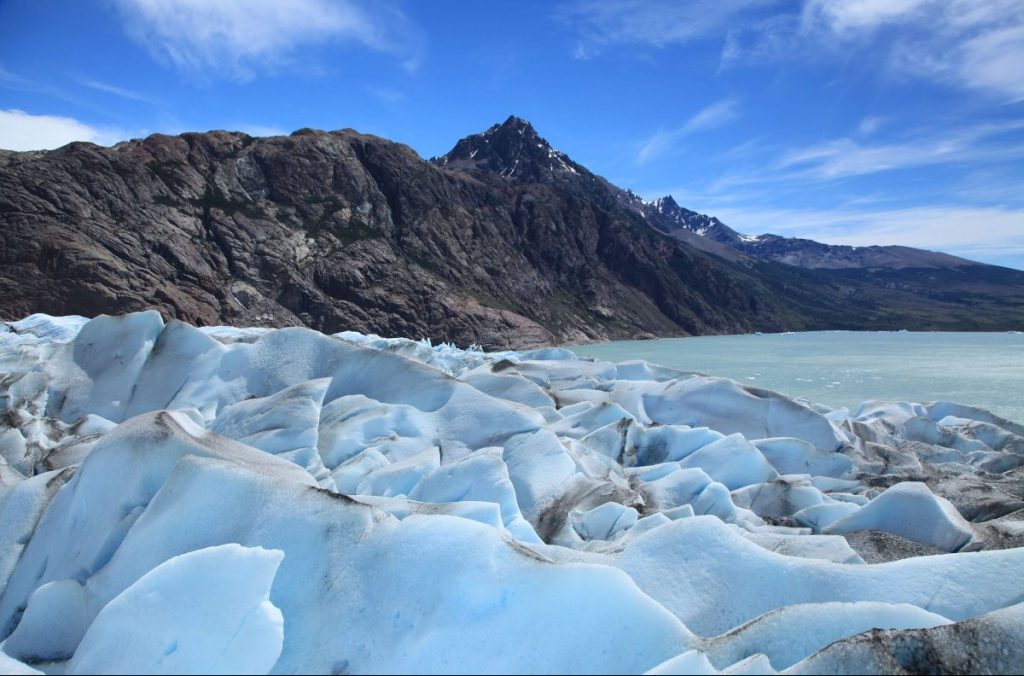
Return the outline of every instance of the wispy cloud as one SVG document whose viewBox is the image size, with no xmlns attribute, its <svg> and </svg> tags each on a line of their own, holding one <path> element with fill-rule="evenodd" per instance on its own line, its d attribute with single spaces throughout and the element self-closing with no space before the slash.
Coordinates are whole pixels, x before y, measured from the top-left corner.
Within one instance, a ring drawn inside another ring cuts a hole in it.
<svg viewBox="0 0 1024 676">
<path fill-rule="evenodd" d="M 66 101 L 85 108 L 96 108 L 70 94 L 63 89 L 48 84 L 36 82 L 0 66 L 0 88 L 36 93 Z"/>
<path fill-rule="evenodd" d="M 874 126 L 870 117 L 867 125 L 863 119 L 850 135 L 806 145 L 787 147 L 779 143 L 748 142 L 722 156 L 731 157 L 742 151 L 744 168 L 736 169 L 729 165 L 719 175 L 707 174 L 707 195 L 734 194 L 737 189 L 766 191 L 776 193 L 789 187 L 798 194 L 814 184 L 822 187 L 833 182 L 887 172 L 945 166 L 956 166 L 975 175 L 980 171 L 1006 167 L 1024 157 L 1024 119 L 1008 120 L 945 128 L 922 127 L 897 135 L 864 134 L 864 126 Z M 985 186 L 988 192 L 1005 190 L 988 179 Z M 1007 183 L 1006 171 L 999 171 L 1002 182 Z"/>
<path fill-rule="evenodd" d="M 372 86 L 368 86 L 366 89 L 369 94 L 378 100 L 386 104 L 396 104 L 407 100 L 407 96 L 401 91 L 392 88 Z"/>
<path fill-rule="evenodd" d="M 914 167 L 969 162 L 994 162 L 1024 157 L 1024 143 L 999 140 L 1002 135 L 1024 128 L 1024 120 L 984 124 L 936 134 L 922 134 L 909 140 L 885 143 L 867 143 L 846 137 L 807 147 L 794 149 L 786 153 L 778 164 L 779 168 L 797 171 L 802 175 L 827 180 Z"/>
<path fill-rule="evenodd" d="M 865 137 L 873 135 L 882 127 L 886 120 L 883 116 L 875 115 L 869 115 L 862 119 L 857 128 L 857 134 L 860 136 Z"/>
<path fill-rule="evenodd" d="M 804 15 L 806 24 L 823 23 L 832 31 L 841 36 L 850 36 L 866 30 L 874 30 L 889 23 L 911 19 L 919 17 L 931 0 L 806 0 L 804 7 Z"/>
<path fill-rule="evenodd" d="M 714 103 L 706 107 L 695 114 L 681 126 L 675 129 L 659 131 L 644 142 L 637 153 L 636 161 L 641 164 L 646 163 L 670 150 L 682 139 L 694 133 L 719 127 L 734 121 L 739 116 L 738 103 L 735 99 L 726 99 Z"/>
<path fill-rule="evenodd" d="M 577 32 L 572 54 L 578 58 L 591 58 L 613 47 L 636 45 L 658 48 L 704 40 L 722 40 L 720 68 L 785 60 L 843 60 L 856 48 L 888 77 L 923 77 L 949 86 L 987 92 L 1008 102 L 1024 101 L 1024 0 L 805 0 L 800 4 L 771 0 L 610 0 L 600 3 L 578 1 L 561 6 L 558 15 Z"/>
<path fill-rule="evenodd" d="M 152 105 L 159 105 L 160 102 L 146 95 L 130 89 L 120 87 L 96 80 L 88 79 L 78 80 L 79 84 L 85 87 L 113 95 L 127 100 L 136 101 Z"/>
<path fill-rule="evenodd" d="M 878 39 L 887 67 L 896 73 L 926 77 L 953 86 L 985 91 L 1009 101 L 1024 101 L 1024 0 L 835 0 L 807 0 L 803 12 L 802 33 L 830 41 L 839 41 L 839 46 L 846 49 Z"/>
<path fill-rule="evenodd" d="M 258 73 L 295 64 L 296 53 L 302 48 L 334 41 L 355 43 L 367 48 L 396 56 L 407 70 L 416 69 L 422 57 L 423 38 L 418 29 L 394 4 L 382 0 L 371 2 L 359 0 L 172 0 L 115 0 L 124 17 L 129 33 L 159 60 L 186 72 L 201 76 L 222 75 L 246 82 Z"/>
<path fill-rule="evenodd" d="M 578 1 L 562 5 L 557 13 L 562 20 L 578 29 L 578 39 L 573 48 L 573 56 L 581 59 L 594 57 L 609 46 L 636 44 L 658 47 L 724 36 L 740 15 L 749 11 L 780 4 L 778 0 L 689 0 L 682 2 L 675 0 L 609 0 L 599 3 Z"/>
<path fill-rule="evenodd" d="M 947 252 L 973 259 L 992 259 L 1024 255 L 1024 210 L 1000 207 L 974 207 L 955 204 L 938 204 L 892 209 L 864 209 L 852 208 L 818 209 L 723 208 L 715 210 L 715 215 L 737 230 L 753 233 L 771 232 L 776 234 L 808 238 L 827 243 L 858 246 L 877 245 L 900 245 Z"/>
<path fill-rule="evenodd" d="M 720 57 L 719 72 L 724 71 L 735 65 L 746 63 L 762 65 L 792 58 L 800 52 L 801 45 L 796 38 L 801 22 L 799 13 L 790 9 L 758 20 L 740 22 L 727 32 Z"/>
<path fill-rule="evenodd" d="M 19 151 L 51 149 L 60 147 L 74 141 L 86 141 L 102 145 L 110 145 L 131 136 L 126 131 L 113 128 L 92 126 L 69 117 L 29 114 L 19 109 L 0 110 L 0 148 Z"/>
</svg>

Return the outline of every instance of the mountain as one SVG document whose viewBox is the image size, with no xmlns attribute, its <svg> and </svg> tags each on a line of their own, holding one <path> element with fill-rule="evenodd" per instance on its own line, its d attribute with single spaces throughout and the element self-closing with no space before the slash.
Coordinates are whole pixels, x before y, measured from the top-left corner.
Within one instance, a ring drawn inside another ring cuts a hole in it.
<svg viewBox="0 0 1024 676">
<path fill-rule="evenodd" d="M 53 151 L 0 154 L 0 317 L 17 318 L 32 312 L 92 315 L 150 309 L 197 324 L 305 325 L 327 332 L 347 330 L 484 345 L 489 348 L 525 347 L 555 342 L 716 333 L 841 328 L 1009 329 L 1024 326 L 1024 273 L 986 266 L 938 270 L 923 268 L 884 271 L 868 280 L 763 260 L 692 232 L 667 234 L 622 200 L 627 194 L 551 147 L 528 122 L 514 117 L 461 141 L 446 155 L 426 161 L 406 146 L 351 130 L 327 132 L 304 129 L 287 136 L 260 138 L 225 131 L 152 136 L 107 147 L 78 142 Z"/>
<path fill-rule="evenodd" d="M 484 132 L 467 137 L 459 141 L 450 152 L 440 157 L 431 158 L 431 162 L 443 168 L 486 176 L 496 175 L 508 181 L 520 184 L 531 183 L 574 183 L 582 179 L 587 182 L 595 181 L 596 177 L 563 153 L 553 148 L 548 141 L 540 136 L 529 122 L 511 115 L 504 123 L 494 125 Z"/>
<path fill-rule="evenodd" d="M 869 309 L 866 316 L 855 310 L 856 320 L 833 318 L 835 328 L 890 328 L 904 323 L 906 328 L 934 330 L 1003 330 L 1018 327 L 1024 308 L 1024 272 L 984 264 L 948 254 L 902 246 L 851 246 L 826 244 L 807 239 L 765 234 L 752 236 L 738 232 L 716 218 L 681 207 L 671 196 L 646 201 L 627 189 L 617 194 L 621 205 L 642 217 L 650 226 L 690 246 L 739 264 L 757 268 L 763 280 L 777 276 L 780 264 L 818 281 L 823 301 L 827 297 L 846 297 Z"/>
<path fill-rule="evenodd" d="M 620 197 L 623 205 L 639 214 L 653 227 L 664 233 L 678 237 L 692 244 L 694 234 L 756 258 L 811 269 L 855 269 L 870 268 L 895 270 L 911 268 L 955 269 L 983 264 L 947 254 L 902 246 L 862 246 L 830 245 L 807 239 L 765 234 L 753 236 L 739 233 L 715 218 L 681 207 L 670 195 L 646 202 L 629 190 Z"/>
<path fill-rule="evenodd" d="M 800 325 L 801 316 L 758 284 L 734 278 L 713 261 L 681 248 L 624 210 L 591 173 L 566 161 L 565 166 L 580 172 L 576 183 L 515 182 L 541 173 L 537 162 L 522 162 L 511 172 L 449 170 L 422 160 L 408 147 L 346 129 L 331 133 L 302 129 L 287 137 L 259 138 L 228 132 L 147 137 L 107 148 L 80 142 L 49 152 L 0 154 L 0 260 L 0 314 L 16 318 L 35 311 L 92 315 L 154 307 L 166 315 L 201 324 L 307 325 L 330 333 L 346 329 L 500 347 L 538 345 L 557 341 L 780 329 Z M 524 124 L 513 119 L 497 137 L 518 135 Z M 495 141 L 494 159 L 514 150 Z M 562 166 L 546 152 L 534 154 Z"/>
<path fill-rule="evenodd" d="M 745 237 L 727 226 L 716 218 L 695 212 L 680 206 L 671 195 L 645 202 L 637 194 L 627 190 L 622 197 L 624 205 L 640 214 L 651 226 L 669 235 L 682 231 L 689 232 L 731 246 L 740 244 Z"/>
</svg>

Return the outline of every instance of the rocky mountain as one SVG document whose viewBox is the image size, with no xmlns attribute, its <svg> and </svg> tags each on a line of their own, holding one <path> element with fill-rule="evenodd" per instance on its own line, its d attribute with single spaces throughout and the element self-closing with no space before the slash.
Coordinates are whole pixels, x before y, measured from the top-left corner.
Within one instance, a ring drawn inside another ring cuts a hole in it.
<svg viewBox="0 0 1024 676">
<path fill-rule="evenodd" d="M 673 234 L 682 231 L 690 232 L 708 239 L 738 248 L 745 237 L 727 226 L 717 218 L 695 212 L 680 206 L 671 195 L 649 201 L 645 201 L 632 191 L 626 190 L 621 197 L 623 204 L 640 215 L 653 227 L 667 234 Z"/>
<path fill-rule="evenodd" d="M 538 183 L 592 183 L 598 180 L 596 176 L 561 152 L 553 148 L 548 141 L 540 136 L 529 122 L 512 115 L 503 123 L 494 125 L 484 132 L 467 137 L 459 141 L 449 153 L 429 160 L 436 165 L 449 169 L 468 172 L 480 176 L 497 176 L 517 184 Z"/>
<path fill-rule="evenodd" d="M 864 269 L 868 268 L 897 270 L 910 268 L 953 269 L 982 265 L 977 262 L 943 253 L 902 246 L 861 246 L 831 245 L 800 238 L 782 237 L 771 233 L 752 237 L 744 237 L 738 246 L 739 250 L 759 258 L 812 269 Z"/>
<path fill-rule="evenodd" d="M 347 330 L 503 347 L 524 347 L 554 342 L 712 333 L 839 328 L 1003 329 L 1024 326 L 1024 273 L 979 265 L 985 275 L 943 269 L 962 278 L 937 282 L 933 268 L 907 268 L 898 277 L 834 278 L 813 270 L 761 260 L 691 232 L 695 245 L 675 232 L 669 236 L 623 200 L 623 192 L 551 147 L 526 121 L 515 117 L 462 140 L 447 155 L 426 162 L 408 147 L 351 130 L 327 132 L 302 129 L 288 136 L 261 138 L 223 131 L 153 136 L 105 147 L 79 142 L 49 152 L 0 153 L 0 317 L 18 318 L 32 312 L 92 315 L 150 309 L 197 324 L 306 325 L 327 332 Z"/>
<path fill-rule="evenodd" d="M 807 239 L 780 236 L 774 234 L 748 235 L 737 232 L 714 217 L 692 211 L 678 205 L 671 195 L 646 202 L 632 191 L 624 191 L 620 197 L 623 205 L 641 215 L 652 227 L 694 245 L 693 234 L 756 258 L 811 269 L 857 269 L 870 268 L 894 270 L 913 268 L 951 269 L 982 265 L 973 261 L 947 254 L 902 246 L 862 246 L 830 245 Z"/>
</svg>

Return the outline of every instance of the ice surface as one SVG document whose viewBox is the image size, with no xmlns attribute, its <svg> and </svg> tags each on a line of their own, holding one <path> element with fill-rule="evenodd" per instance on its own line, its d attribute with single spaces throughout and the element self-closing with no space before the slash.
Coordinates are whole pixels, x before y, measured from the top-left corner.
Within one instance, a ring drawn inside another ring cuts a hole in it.
<svg viewBox="0 0 1024 676">
<path fill-rule="evenodd" d="M 688 379 L 672 381 L 660 389 L 653 388 L 644 398 L 644 410 L 653 422 L 683 424 L 693 427 L 706 426 L 725 434 L 739 433 L 749 439 L 786 436 L 803 439 L 823 451 L 836 451 L 848 441 L 846 435 L 824 416 L 807 407 L 776 393 L 742 386 L 738 382 L 720 378 L 697 377 Z"/>
<path fill-rule="evenodd" d="M 851 475 L 854 469 L 854 463 L 850 458 L 839 453 L 820 451 L 807 441 L 791 438 L 774 438 L 770 439 L 753 440 L 753 444 L 780 474 L 807 474 L 826 477 L 842 478 Z"/>
<path fill-rule="evenodd" d="M 915 542 L 952 552 L 956 551 L 972 539 L 973 533 L 970 525 L 956 510 L 950 502 L 932 493 L 925 484 L 916 482 L 904 482 L 892 486 L 869 503 L 828 526 L 826 532 L 839 534 L 862 530 L 879 530 L 901 536 Z"/>
<path fill-rule="evenodd" d="M 625 507 L 618 503 L 610 502 L 584 512 L 576 511 L 572 512 L 570 516 L 573 522 L 573 527 L 580 536 L 588 540 L 611 540 L 618 534 L 636 525 L 638 521 L 638 513 L 633 507 Z"/>
<path fill-rule="evenodd" d="M 35 669 L 11 657 L 0 651 L 0 674 L 17 675 L 30 675 L 43 674 L 44 672 Z"/>
<path fill-rule="evenodd" d="M 40 520 L 19 561 L 0 600 L 0 636 L 6 636 L 14 627 L 32 592 L 41 585 L 56 580 L 72 579 L 82 583 L 106 565 L 180 460 L 188 456 L 221 458 L 305 486 L 316 485 L 308 473 L 290 462 L 205 431 L 182 413 L 160 412 L 137 417 L 119 426 L 100 441 L 64 490 L 59 491 Z"/>
<path fill-rule="evenodd" d="M 0 495 L 0 597 L 2 595 L 26 544 L 30 539 L 41 516 L 57 492 L 71 476 L 71 471 L 54 471 L 35 476 L 20 482 Z"/>
<path fill-rule="evenodd" d="M 77 316 L 67 316 L 57 317 L 40 313 L 29 316 L 19 321 L 11 322 L 0 322 L 0 344 L 17 345 L 45 343 L 61 343 L 68 342 L 74 339 L 85 323 L 89 321 L 87 317 Z"/>
<path fill-rule="evenodd" d="M 952 624 L 949 619 L 909 604 L 893 604 L 874 602 L 842 603 L 829 602 L 814 604 L 796 604 L 768 613 L 709 642 L 703 648 L 713 663 L 725 667 L 755 654 L 763 654 L 775 670 L 786 669 L 835 641 L 873 629 L 917 629 Z"/>
<path fill-rule="evenodd" d="M 179 555 L 156 566 L 106 605 L 91 624 L 68 665 L 68 674 L 114 673 L 127 674 L 182 674 L 269 673 L 280 655 L 283 641 L 284 623 L 281 611 L 269 601 L 270 588 L 284 555 L 279 551 L 225 544 Z M 50 622 L 60 622 L 59 614 Z"/>
<path fill-rule="evenodd" d="M 704 636 L 717 635 L 769 611 L 799 603 L 874 601 L 911 604 L 953 620 L 961 620 L 1015 603 L 1024 591 L 1024 587 L 1014 569 L 1024 563 L 1024 549 L 914 558 L 870 566 L 841 564 L 782 555 L 765 550 L 737 534 L 717 519 L 705 516 L 676 521 L 635 538 L 617 558 L 617 565 L 627 572 L 643 590 L 677 615 L 690 629 Z"/>
<path fill-rule="evenodd" d="M 665 661 L 645 673 L 653 675 L 700 674 L 715 674 L 720 673 L 710 662 L 705 654 L 697 650 L 691 650 Z"/>
<path fill-rule="evenodd" d="M 1021 568 L 1024 564 L 1024 427 L 980 410 L 951 403 L 868 402 L 851 414 L 742 385 L 637 361 L 618 364 L 582 359 L 563 349 L 495 353 L 349 333 L 327 336 L 305 329 L 197 328 L 150 313 L 92 319 L 35 316 L 0 328 L 0 672 L 18 673 L 37 663 L 54 672 L 511 673 L 735 673 L 893 671 L 912 663 L 955 671 L 1024 669 Z M 999 642 L 970 638 L 989 631 Z"/>
<path fill-rule="evenodd" d="M 702 469 L 713 479 L 723 484 L 731 490 L 776 479 L 778 475 L 760 452 L 741 435 L 737 433 L 711 443 L 687 456 L 680 464 L 683 468 L 693 467 Z"/>
<path fill-rule="evenodd" d="M 29 600 L 28 605 L 17 627 L 4 644 L 4 650 L 9 654 L 20 659 L 33 662 L 65 660 L 71 658 L 94 617 L 89 607 L 89 598 L 81 584 L 70 578 L 44 584 L 35 590 Z"/>
<path fill-rule="evenodd" d="M 873 674 L 910 673 L 927 670 L 931 673 L 993 674 L 1019 673 L 1021 669 L 1021 653 L 1024 649 L 1024 635 L 1020 630 L 1024 615 L 1024 605 L 1019 604 L 955 624 L 916 630 L 870 631 L 835 643 L 794 666 L 789 672 L 795 674 L 844 673 Z"/>
</svg>

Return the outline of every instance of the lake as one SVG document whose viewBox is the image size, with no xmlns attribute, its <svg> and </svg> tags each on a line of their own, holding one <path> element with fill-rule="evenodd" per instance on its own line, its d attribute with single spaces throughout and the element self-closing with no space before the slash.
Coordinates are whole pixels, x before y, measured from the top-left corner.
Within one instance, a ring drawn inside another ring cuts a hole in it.
<svg viewBox="0 0 1024 676">
<path fill-rule="evenodd" d="M 1018 422 L 1024 422 L 1024 335 L 1010 333 L 873 332 L 830 331 L 781 334 L 715 336 L 616 342 L 568 347 L 579 355 L 614 361 L 638 359 L 705 374 L 732 378 L 741 382 L 836 407 L 846 406 L 853 410 L 860 402 L 872 399 L 901 400 L 919 402 L 946 400 L 981 407 Z"/>
</svg>

